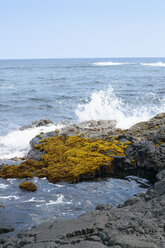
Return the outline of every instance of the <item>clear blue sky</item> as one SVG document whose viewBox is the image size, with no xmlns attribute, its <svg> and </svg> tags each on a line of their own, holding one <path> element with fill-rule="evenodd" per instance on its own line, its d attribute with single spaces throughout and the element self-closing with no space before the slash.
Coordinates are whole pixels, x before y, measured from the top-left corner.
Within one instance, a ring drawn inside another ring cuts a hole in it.
<svg viewBox="0 0 165 248">
<path fill-rule="evenodd" d="M 15 58 L 61 58 L 84 57 L 165 57 L 165 0 L 0 0 L 0 59 Z"/>
</svg>

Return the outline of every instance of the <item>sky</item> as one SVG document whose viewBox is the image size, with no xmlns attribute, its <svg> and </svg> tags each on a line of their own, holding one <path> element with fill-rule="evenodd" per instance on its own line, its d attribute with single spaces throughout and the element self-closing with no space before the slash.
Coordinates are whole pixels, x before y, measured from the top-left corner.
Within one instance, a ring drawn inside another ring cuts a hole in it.
<svg viewBox="0 0 165 248">
<path fill-rule="evenodd" d="M 69 58 L 128 57 L 165 57 L 165 0 L 0 0 L 0 59 L 19 59 L 42 58 Z"/>
</svg>

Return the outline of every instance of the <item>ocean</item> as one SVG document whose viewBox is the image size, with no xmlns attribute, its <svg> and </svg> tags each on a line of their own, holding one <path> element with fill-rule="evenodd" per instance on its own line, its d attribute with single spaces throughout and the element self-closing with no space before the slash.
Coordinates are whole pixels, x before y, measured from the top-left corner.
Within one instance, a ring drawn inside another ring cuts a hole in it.
<svg viewBox="0 0 165 248">
<path fill-rule="evenodd" d="M 46 132 L 62 127 L 69 124 L 91 120 L 116 120 L 118 128 L 127 129 L 138 122 L 147 120 L 159 113 L 165 112 L 165 58 L 96 58 L 94 59 L 49 59 L 15 60 L 0 60 L 0 159 L 9 159 L 15 157 L 22 157 L 27 154 L 29 147 L 29 141 L 36 135 L 42 131 Z M 33 178 L 40 189 L 37 193 L 24 193 L 17 187 L 20 181 L 15 179 L 9 180 L 0 179 L 0 204 L 7 206 L 0 213 L 0 220 L 14 225 L 16 231 L 24 229 L 53 217 L 64 217 L 68 218 L 77 216 L 84 212 L 92 210 L 99 203 L 108 203 L 116 205 L 122 202 L 133 194 L 140 192 L 144 192 L 148 181 L 135 176 L 122 179 L 107 179 L 95 182 L 81 183 L 74 185 L 63 183 L 54 186 L 46 181 L 48 180 Z M 20 131 L 20 127 L 43 118 L 48 118 L 55 123 L 47 127 L 36 127 Z"/>
</svg>

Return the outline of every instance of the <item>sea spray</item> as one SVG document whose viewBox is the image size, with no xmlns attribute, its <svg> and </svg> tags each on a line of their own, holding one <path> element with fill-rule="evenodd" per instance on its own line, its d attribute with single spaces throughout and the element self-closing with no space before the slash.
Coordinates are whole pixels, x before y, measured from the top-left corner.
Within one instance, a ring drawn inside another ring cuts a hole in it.
<svg viewBox="0 0 165 248">
<path fill-rule="evenodd" d="M 143 105 L 137 98 L 136 100 L 139 104 L 135 106 L 135 101 L 125 102 L 122 98 L 117 97 L 112 87 L 111 86 L 108 90 L 104 91 L 103 90 L 92 93 L 89 101 L 85 104 L 79 104 L 75 112 L 78 118 L 79 122 L 93 120 L 117 120 L 117 128 L 126 129 L 139 122 L 148 120 L 158 113 L 165 112 L 165 99 L 157 99 L 157 103 L 155 106 L 153 103 L 150 105 Z M 151 92 L 145 95 L 152 95 L 149 97 L 154 97 L 156 98 L 155 94 Z"/>
<path fill-rule="evenodd" d="M 38 127 L 30 128 L 27 129 L 22 131 L 21 130 L 17 130 L 13 131 L 8 134 L 4 136 L 0 136 L 0 159 L 8 159 L 16 157 L 22 157 L 26 155 L 30 148 L 30 140 L 40 133 L 41 132 L 47 132 L 52 131 L 56 129 L 60 129 L 65 126 L 61 124 L 50 124 L 52 125 Z"/>
</svg>

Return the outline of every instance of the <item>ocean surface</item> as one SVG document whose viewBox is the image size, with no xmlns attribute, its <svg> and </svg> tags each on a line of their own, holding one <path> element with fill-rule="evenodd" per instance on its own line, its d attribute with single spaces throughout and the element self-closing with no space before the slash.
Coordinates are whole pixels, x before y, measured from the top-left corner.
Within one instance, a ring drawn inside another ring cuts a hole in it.
<svg viewBox="0 0 165 248">
<path fill-rule="evenodd" d="M 68 123 L 74 123 L 91 120 L 117 120 L 117 127 L 124 129 L 128 128 L 138 122 L 147 120 L 157 114 L 165 111 L 165 58 L 96 58 L 94 59 L 59 59 L 13 60 L 0 60 L 0 159 L 7 159 L 15 157 L 23 157 L 29 151 L 29 141 L 36 135 L 42 131 L 46 132 L 58 128 L 59 129 Z M 4 204 L 5 208 L 0 210 L 0 221 L 10 223 L 14 225 L 17 231 L 26 228 L 50 218 L 66 218 L 75 217 L 87 211 L 93 210 L 98 203 L 108 203 L 116 205 L 122 202 L 133 194 L 144 191 L 149 182 L 145 179 L 133 176 L 122 179 L 108 179 L 95 182 L 72 184 L 63 183 L 56 185 L 51 184 L 43 179 L 33 179 L 36 183 L 40 190 L 35 193 L 28 193 L 22 192 L 18 187 L 20 180 L 4 180 L 0 179 L 0 204 Z M 49 118 L 55 123 L 47 127 L 36 127 L 22 131 L 18 129 L 24 125 L 28 125 L 33 121 L 38 120 L 44 118 Z"/>
</svg>

